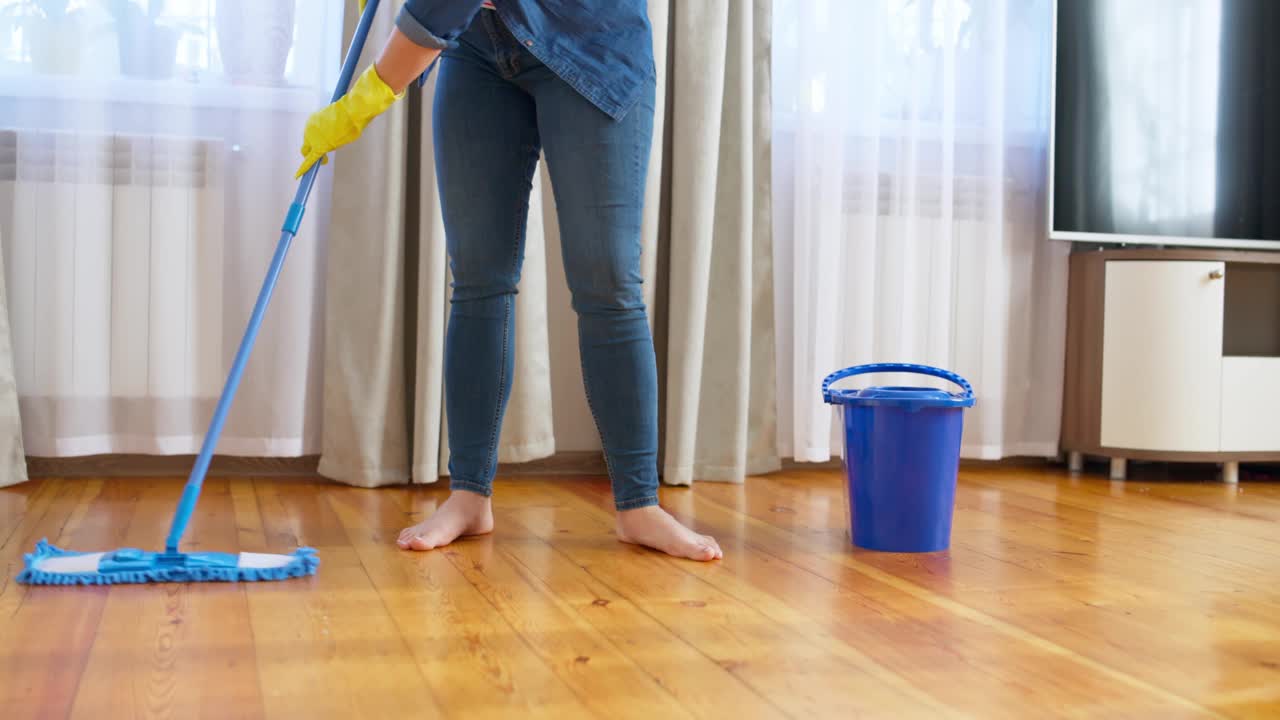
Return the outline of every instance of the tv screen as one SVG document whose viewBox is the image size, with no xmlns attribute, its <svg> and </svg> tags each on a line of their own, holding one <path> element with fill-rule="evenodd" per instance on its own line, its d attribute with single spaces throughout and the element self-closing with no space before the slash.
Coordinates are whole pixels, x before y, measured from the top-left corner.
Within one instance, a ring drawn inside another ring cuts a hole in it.
<svg viewBox="0 0 1280 720">
<path fill-rule="evenodd" d="M 1192 245 L 1230 245 L 1280 248 L 1280 0 L 1058 0 L 1056 8 L 1051 235 L 1057 239 Z"/>
</svg>

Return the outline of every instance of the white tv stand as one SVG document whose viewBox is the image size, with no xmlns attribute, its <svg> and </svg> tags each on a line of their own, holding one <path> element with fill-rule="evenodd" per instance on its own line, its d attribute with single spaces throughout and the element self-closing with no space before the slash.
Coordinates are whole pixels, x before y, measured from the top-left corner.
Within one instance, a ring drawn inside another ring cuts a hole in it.
<svg viewBox="0 0 1280 720">
<path fill-rule="evenodd" d="M 1062 446 L 1074 471 L 1081 469 L 1085 455 L 1110 458 L 1112 479 L 1124 479 L 1128 460 L 1221 462 L 1225 482 L 1237 482 L 1240 462 L 1280 462 L 1280 253 L 1215 250 L 1126 249 L 1079 252 L 1071 256 Z"/>
</svg>

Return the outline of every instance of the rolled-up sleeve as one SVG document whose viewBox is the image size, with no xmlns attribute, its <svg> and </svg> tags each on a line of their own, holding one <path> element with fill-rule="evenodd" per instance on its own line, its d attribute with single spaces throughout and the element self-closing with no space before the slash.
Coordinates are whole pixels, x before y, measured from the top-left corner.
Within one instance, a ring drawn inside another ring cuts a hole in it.
<svg viewBox="0 0 1280 720">
<path fill-rule="evenodd" d="M 396 19 L 396 26 L 409 40 L 422 47 L 441 50 L 451 48 L 455 40 L 468 26 L 481 7 L 483 0 L 406 0 Z"/>
</svg>

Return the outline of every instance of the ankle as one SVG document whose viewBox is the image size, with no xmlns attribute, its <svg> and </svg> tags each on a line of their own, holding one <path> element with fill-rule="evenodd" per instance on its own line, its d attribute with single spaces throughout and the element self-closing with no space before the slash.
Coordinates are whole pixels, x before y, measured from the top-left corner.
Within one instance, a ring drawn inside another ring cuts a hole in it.
<svg viewBox="0 0 1280 720">
<path fill-rule="evenodd" d="M 623 534 L 646 533 L 654 528 L 666 525 L 673 520 L 670 515 L 658 505 L 616 511 L 615 522 L 618 530 Z"/>
</svg>

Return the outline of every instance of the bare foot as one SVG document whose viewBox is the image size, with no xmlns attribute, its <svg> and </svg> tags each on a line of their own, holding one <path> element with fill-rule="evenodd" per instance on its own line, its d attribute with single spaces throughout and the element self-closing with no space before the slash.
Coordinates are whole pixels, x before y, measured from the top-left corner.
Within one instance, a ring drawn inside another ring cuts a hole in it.
<svg viewBox="0 0 1280 720">
<path fill-rule="evenodd" d="M 686 527 L 657 505 L 643 508 L 617 512 L 617 537 L 623 542 L 646 546 L 677 557 L 701 561 L 708 561 L 721 558 L 723 554 L 716 540 L 709 536 L 701 535 Z"/>
<path fill-rule="evenodd" d="M 471 492 L 455 490 L 443 504 L 427 519 L 402 531 L 397 541 L 399 548 L 422 551 L 444 546 L 463 536 L 486 534 L 492 532 L 494 526 L 490 498 Z"/>
</svg>

